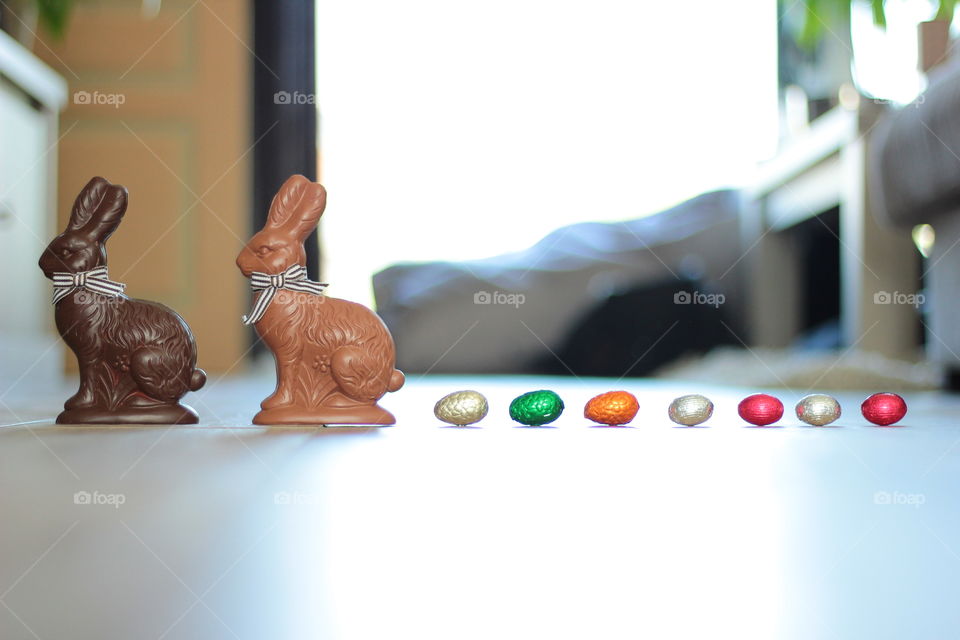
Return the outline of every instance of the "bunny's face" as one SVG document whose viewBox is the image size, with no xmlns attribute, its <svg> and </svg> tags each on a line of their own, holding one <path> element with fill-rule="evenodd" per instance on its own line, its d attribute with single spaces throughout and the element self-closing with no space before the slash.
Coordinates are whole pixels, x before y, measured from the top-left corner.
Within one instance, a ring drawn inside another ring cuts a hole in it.
<svg viewBox="0 0 960 640">
<path fill-rule="evenodd" d="M 294 264 L 305 265 L 306 257 L 302 242 L 298 242 L 292 239 L 286 234 L 270 229 L 264 229 L 253 236 L 237 257 L 237 264 L 244 276 L 249 277 L 254 271 L 270 274 L 277 274 Z"/>
<path fill-rule="evenodd" d="M 127 191 L 123 186 L 110 184 L 105 178 L 95 177 L 82 190 L 74 203 L 66 230 L 55 238 L 40 257 L 39 265 L 46 277 L 51 278 L 54 272 L 77 273 L 105 265 L 107 261 L 105 243 L 119 225 L 127 206 Z"/>
<path fill-rule="evenodd" d="M 78 232 L 66 231 L 53 239 L 40 258 L 39 265 L 45 276 L 50 279 L 55 272 L 77 273 L 90 270 L 106 264 L 106 252 L 104 246 Z"/>
<path fill-rule="evenodd" d="M 306 238 L 316 227 L 325 207 L 326 193 L 322 185 L 312 182 L 301 175 L 294 175 L 285 182 L 272 201 L 266 225 L 260 232 L 256 233 L 241 251 L 237 259 L 237 265 L 245 276 L 249 278 L 253 271 L 276 275 L 294 264 L 305 265 L 306 259 L 303 243 Z"/>
</svg>

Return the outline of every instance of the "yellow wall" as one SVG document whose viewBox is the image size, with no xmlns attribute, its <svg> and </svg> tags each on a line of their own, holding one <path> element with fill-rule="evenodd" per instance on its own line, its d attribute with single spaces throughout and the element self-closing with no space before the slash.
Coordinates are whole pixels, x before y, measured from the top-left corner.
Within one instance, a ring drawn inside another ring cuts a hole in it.
<svg viewBox="0 0 960 640">
<path fill-rule="evenodd" d="M 249 2 L 224 0 L 163 0 L 158 16 L 143 17 L 139 0 L 101 0 L 95 3 L 77 2 L 66 37 L 60 43 L 41 33 L 34 51 L 68 80 L 72 100 L 62 116 L 58 188 L 61 229 L 77 193 L 93 174 L 127 186 L 131 196 L 124 223 L 108 244 L 111 278 L 126 282 L 128 295 L 165 303 L 182 314 L 197 336 L 200 366 L 212 372 L 240 368 L 248 337 L 240 322 L 248 298 L 246 283 L 234 265 L 235 256 L 250 232 L 251 150 L 252 33 Z M 119 94 L 124 104 L 95 104 L 104 95 Z M 77 91 L 87 91 L 91 97 L 87 105 L 75 101 Z"/>
</svg>

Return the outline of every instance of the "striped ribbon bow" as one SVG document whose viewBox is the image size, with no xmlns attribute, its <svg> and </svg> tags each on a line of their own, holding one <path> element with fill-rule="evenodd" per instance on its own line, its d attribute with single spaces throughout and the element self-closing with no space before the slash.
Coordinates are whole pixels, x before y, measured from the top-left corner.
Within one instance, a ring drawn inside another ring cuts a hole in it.
<svg viewBox="0 0 960 640">
<path fill-rule="evenodd" d="M 258 298 L 249 316 L 243 316 L 243 324 L 250 325 L 259 322 L 278 290 L 285 289 L 318 295 L 322 294 L 328 284 L 312 281 L 307 278 L 307 271 L 305 267 L 300 265 L 293 265 L 279 274 L 272 275 L 259 272 L 253 272 L 250 278 L 252 290 L 262 292 Z"/>
<path fill-rule="evenodd" d="M 107 266 L 101 266 L 88 271 L 75 273 L 61 272 L 55 272 L 51 278 L 54 286 L 53 293 L 53 305 L 57 303 L 77 289 L 86 289 L 96 293 L 114 297 L 123 294 L 126 284 L 109 280 Z"/>
</svg>

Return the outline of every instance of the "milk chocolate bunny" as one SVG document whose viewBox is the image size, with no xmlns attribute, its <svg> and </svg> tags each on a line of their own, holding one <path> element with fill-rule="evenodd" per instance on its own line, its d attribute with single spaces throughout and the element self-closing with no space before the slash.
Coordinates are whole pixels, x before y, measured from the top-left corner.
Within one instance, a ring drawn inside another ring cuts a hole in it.
<svg viewBox="0 0 960 640">
<path fill-rule="evenodd" d="M 395 417 L 376 403 L 386 392 L 399 390 L 404 382 L 404 374 L 395 368 L 395 347 L 389 331 L 377 315 L 360 304 L 325 296 L 322 292 L 324 285 L 306 279 L 304 241 L 318 223 L 326 204 L 325 187 L 295 174 L 285 182 L 272 201 L 266 226 L 252 237 L 237 258 L 237 264 L 244 275 L 250 278 L 256 294 L 254 309 L 244 322 L 252 325 L 275 356 L 277 375 L 276 391 L 261 403 L 262 410 L 252 419 L 255 424 L 394 424 Z"/>
<path fill-rule="evenodd" d="M 105 243 L 117 228 L 127 208 L 127 189 L 96 176 L 83 189 L 74 203 L 66 229 L 50 243 L 40 258 L 39 265 L 46 277 L 54 281 L 55 321 L 61 336 L 77 357 L 80 373 L 79 391 L 67 401 L 56 422 L 72 424 L 188 424 L 198 422 L 197 412 L 178 401 L 186 392 L 200 390 L 206 379 L 205 372 L 196 367 L 197 351 L 193 336 L 184 320 L 176 313 L 162 304 L 129 298 L 123 294 L 124 285 L 108 280 Z"/>
</svg>

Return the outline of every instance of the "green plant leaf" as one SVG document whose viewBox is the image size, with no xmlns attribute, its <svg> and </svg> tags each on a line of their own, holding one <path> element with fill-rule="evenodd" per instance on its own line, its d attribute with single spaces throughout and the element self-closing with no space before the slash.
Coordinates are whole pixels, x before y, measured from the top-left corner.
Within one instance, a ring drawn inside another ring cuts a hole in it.
<svg viewBox="0 0 960 640">
<path fill-rule="evenodd" d="M 820 12 L 822 8 L 820 0 L 805 0 L 804 4 L 805 12 L 803 25 L 797 38 L 798 44 L 805 49 L 811 50 L 817 45 L 824 33 L 824 23 L 820 15 Z"/>
<path fill-rule="evenodd" d="M 813 49 L 823 38 L 826 32 L 835 30 L 839 27 L 847 29 L 850 22 L 851 8 L 854 2 L 859 0 L 802 0 L 804 19 L 799 33 L 795 37 L 798 44 L 807 49 Z M 873 23 L 883 29 L 887 28 L 887 20 L 885 10 L 886 0 L 863 0 L 868 2 L 871 8 Z M 952 15 L 954 7 L 960 0 L 940 0 L 940 11 Z"/>
<path fill-rule="evenodd" d="M 940 0 L 938 9 L 934 19 L 948 22 L 952 22 L 954 15 L 955 6 L 960 0 Z"/>
<path fill-rule="evenodd" d="M 73 2 L 73 0 L 35 0 L 38 8 L 39 21 L 50 33 L 53 37 L 60 39 L 64 36 Z"/>
<path fill-rule="evenodd" d="M 886 29 L 887 23 L 884 6 L 885 0 L 871 0 L 871 5 L 874 24 L 881 28 Z"/>
</svg>

